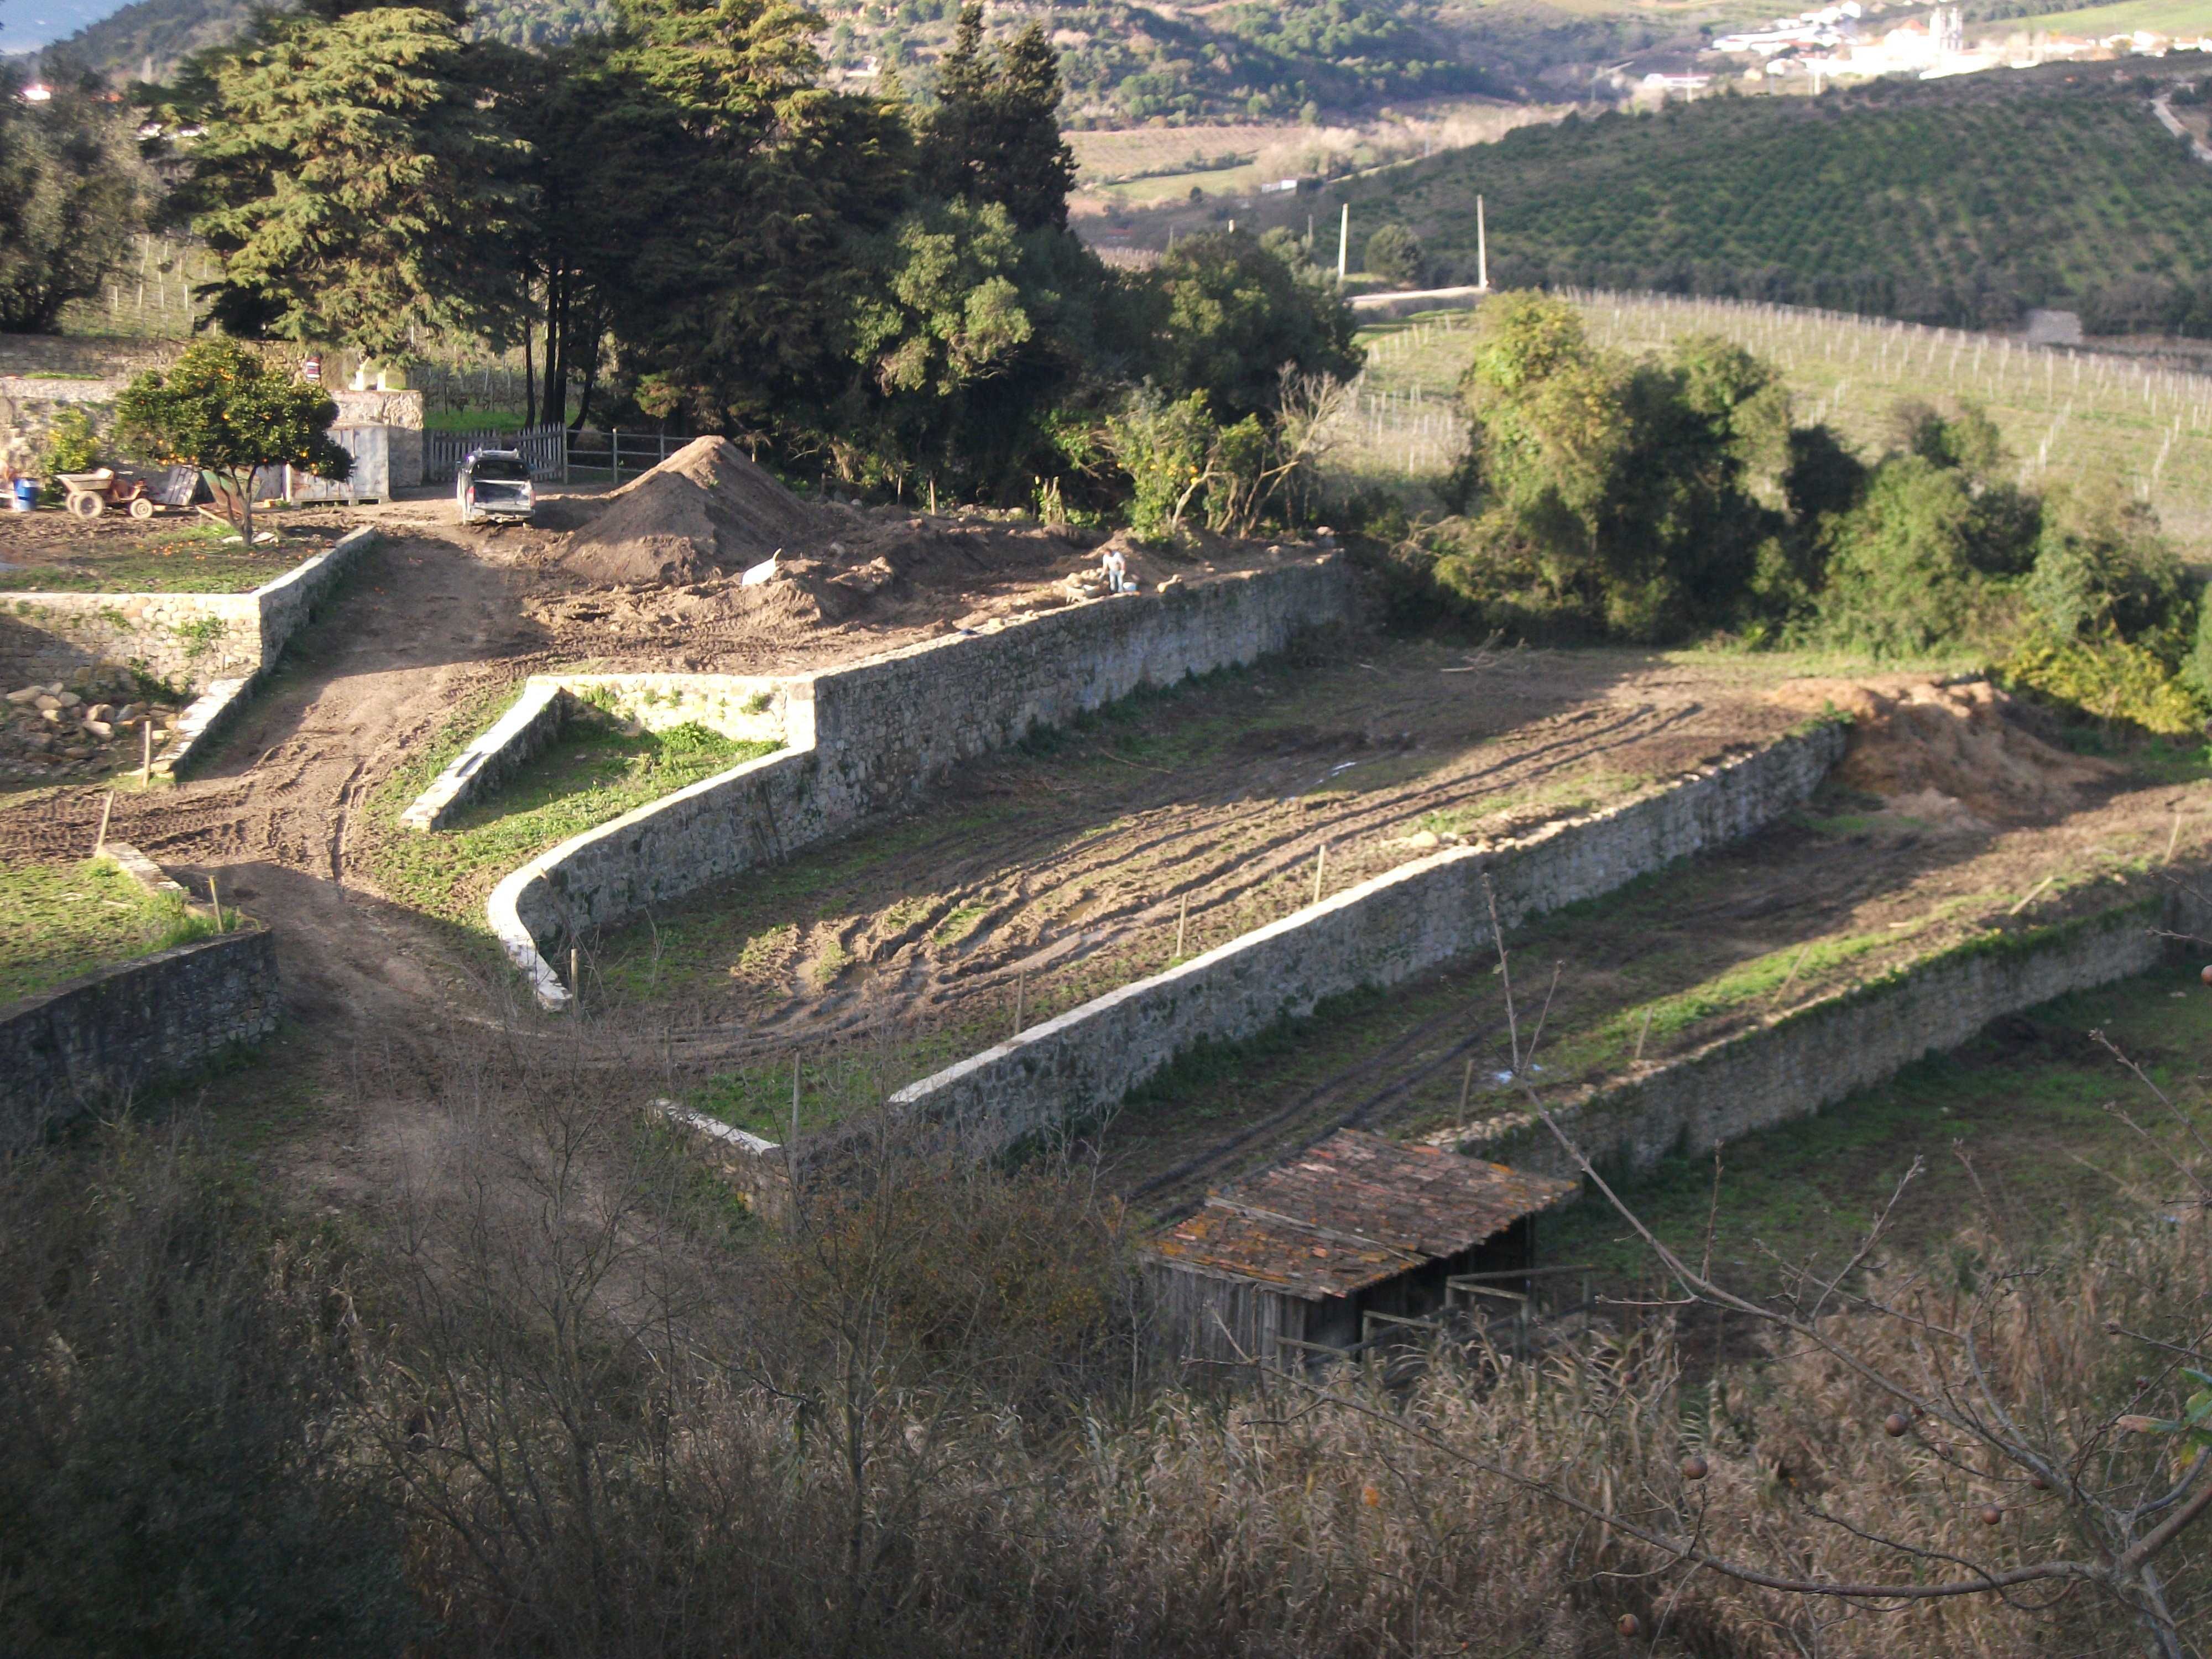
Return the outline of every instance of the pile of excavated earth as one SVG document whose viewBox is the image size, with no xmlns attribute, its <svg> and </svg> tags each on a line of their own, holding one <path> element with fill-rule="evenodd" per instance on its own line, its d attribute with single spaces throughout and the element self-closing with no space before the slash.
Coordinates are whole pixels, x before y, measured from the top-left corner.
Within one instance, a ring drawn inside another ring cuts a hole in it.
<svg viewBox="0 0 2212 1659">
<path fill-rule="evenodd" d="M 527 556 L 543 585 L 526 610 L 563 652 L 618 665 L 696 672 L 776 672 L 822 664 L 1054 608 L 1103 592 L 1098 573 L 1108 538 L 1092 531 L 967 515 L 957 519 L 799 497 L 722 437 L 696 439 L 648 473 L 601 497 L 556 497 L 540 511 L 544 525 L 559 534 L 536 541 Z M 1194 558 L 1157 555 L 1115 538 L 1141 589 L 1265 560 L 1260 550 L 1221 544 Z"/>
<path fill-rule="evenodd" d="M 122 665 L 103 663 L 80 668 L 64 679 L 27 685 L 8 692 L 0 708 L 0 781 L 58 781 L 91 775 L 141 759 L 146 725 L 152 723 L 154 748 L 162 746 L 179 711 L 176 703 L 146 701 L 134 676 Z"/>
</svg>

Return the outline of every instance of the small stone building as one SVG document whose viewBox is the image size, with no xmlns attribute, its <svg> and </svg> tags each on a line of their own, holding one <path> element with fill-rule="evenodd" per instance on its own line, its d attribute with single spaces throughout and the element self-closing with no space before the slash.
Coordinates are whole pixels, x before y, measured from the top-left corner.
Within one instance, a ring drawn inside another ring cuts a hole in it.
<svg viewBox="0 0 2212 1659">
<path fill-rule="evenodd" d="M 1576 1182 L 1518 1171 L 1436 1148 L 1405 1145 L 1346 1128 L 1308 1150 L 1211 1194 L 1200 1209 L 1152 1242 L 1146 1268 L 1170 1352 L 1178 1358 L 1234 1362 L 1242 1358 L 1285 1368 L 1327 1349 L 1346 1349 L 1364 1340 L 1370 1314 L 1412 1320 L 1432 1316 L 1446 1306 L 1453 1276 L 1533 1267 L 1536 1217 L 1574 1196 Z"/>
</svg>

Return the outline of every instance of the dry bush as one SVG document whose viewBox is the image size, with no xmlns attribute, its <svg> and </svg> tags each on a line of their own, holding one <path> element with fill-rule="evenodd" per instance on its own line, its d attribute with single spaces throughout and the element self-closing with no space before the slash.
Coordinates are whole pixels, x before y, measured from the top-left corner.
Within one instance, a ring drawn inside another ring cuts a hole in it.
<svg viewBox="0 0 2212 1659">
<path fill-rule="evenodd" d="M 58 1157 L 0 1175 L 0 1383 L 12 1431 L 0 1474 L 0 1646 L 27 1651 L 330 1651 L 646 1659 L 699 1655 L 1344 1656 L 1621 1653 L 1614 1620 L 1640 1621 L 1631 1652 L 1917 1656 L 2201 1652 L 2211 1583 L 2196 1538 L 2151 1557 L 2156 1583 L 2097 1571 L 2197 1501 L 2204 1456 L 2141 1425 L 2178 1412 L 2184 1356 L 2202 1347 L 2212 1249 L 2203 1208 L 2078 1244 L 1990 1230 L 1928 1271 L 1887 1266 L 1839 1285 L 1801 1277 L 1776 1301 L 1735 1311 L 1771 1332 L 1763 1361 L 1686 1382 L 1668 1303 L 1522 1364 L 1482 1350 L 1439 1351 L 1410 1385 L 1366 1370 L 1183 1391 L 1151 1377 L 1123 1218 L 1081 1165 L 1045 1158 L 1009 1170 L 876 1129 L 779 1221 L 745 1217 L 677 1136 L 637 1116 L 580 1040 L 538 1058 L 494 1045 L 435 1085 L 443 1105 L 358 1262 L 301 1247 L 173 1148 L 147 1170 Z M 1972 1592 L 1924 1599 L 1806 1592 L 1898 1584 Z M 2082 1571 L 1989 1582 L 2073 1561 Z"/>
<path fill-rule="evenodd" d="M 355 1361 L 343 1319 L 344 1275 L 320 1238 L 288 1237 L 250 1190 L 195 1149 L 187 1124 L 151 1131 L 122 1124 L 74 1145 L 0 1158 L 0 1654 L 275 1656 L 394 1651 L 421 1624 L 403 1576 L 398 1520 L 350 1431 Z"/>
</svg>

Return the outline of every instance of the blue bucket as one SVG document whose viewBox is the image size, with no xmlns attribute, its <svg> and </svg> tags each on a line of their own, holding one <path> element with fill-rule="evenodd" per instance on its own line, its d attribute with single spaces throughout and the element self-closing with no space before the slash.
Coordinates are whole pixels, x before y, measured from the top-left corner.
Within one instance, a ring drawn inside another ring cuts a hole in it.
<svg viewBox="0 0 2212 1659">
<path fill-rule="evenodd" d="M 11 507 L 16 512 L 31 512 L 36 507 L 41 487 L 34 478 L 19 477 L 15 481 Z"/>
</svg>

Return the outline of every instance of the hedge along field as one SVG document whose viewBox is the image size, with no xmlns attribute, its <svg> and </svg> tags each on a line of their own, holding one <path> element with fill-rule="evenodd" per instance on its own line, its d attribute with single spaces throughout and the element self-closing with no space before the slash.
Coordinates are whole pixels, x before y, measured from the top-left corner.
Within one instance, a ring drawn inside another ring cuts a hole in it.
<svg viewBox="0 0 2212 1659">
<path fill-rule="evenodd" d="M 2212 377 L 2147 366 L 2107 355 L 2038 347 L 1963 331 L 1922 327 L 1788 307 L 1645 295 L 1573 294 L 1598 343 L 1632 352 L 1662 349 L 1680 335 L 1715 332 L 1735 340 L 1780 367 L 1798 401 L 1799 419 L 1826 421 L 1864 451 L 1879 453 L 1893 406 L 1912 398 L 1942 406 L 1961 397 L 1980 402 L 2000 426 L 2022 482 L 2040 486 L 2096 476 L 2121 477 L 2149 501 L 2187 558 L 2212 561 Z M 1456 410 L 1455 385 L 1471 349 L 1472 313 L 1420 317 L 1362 332 L 1370 356 L 1351 410 L 1339 424 L 1334 464 L 1358 479 L 1418 483 L 1443 474 L 1464 446 L 1464 422 Z"/>
<path fill-rule="evenodd" d="M 1646 114 L 1614 113 L 1517 130 L 1497 142 L 1389 170 L 1348 187 L 1356 245 L 1385 222 L 1403 222 L 1422 237 L 1443 280 L 1473 280 L 1476 196 L 1486 198 L 1492 280 L 1501 286 L 1567 285 L 1730 295 L 1959 325 L 2010 323 L 2021 305 L 2071 304 L 2131 277 L 2197 282 L 2212 264 L 2212 173 L 2154 122 L 2141 90 L 2112 82 L 2111 65 L 2072 64 L 1790 97 L 1717 97 Z M 2157 70 L 2169 81 L 2186 58 Z"/>
</svg>

